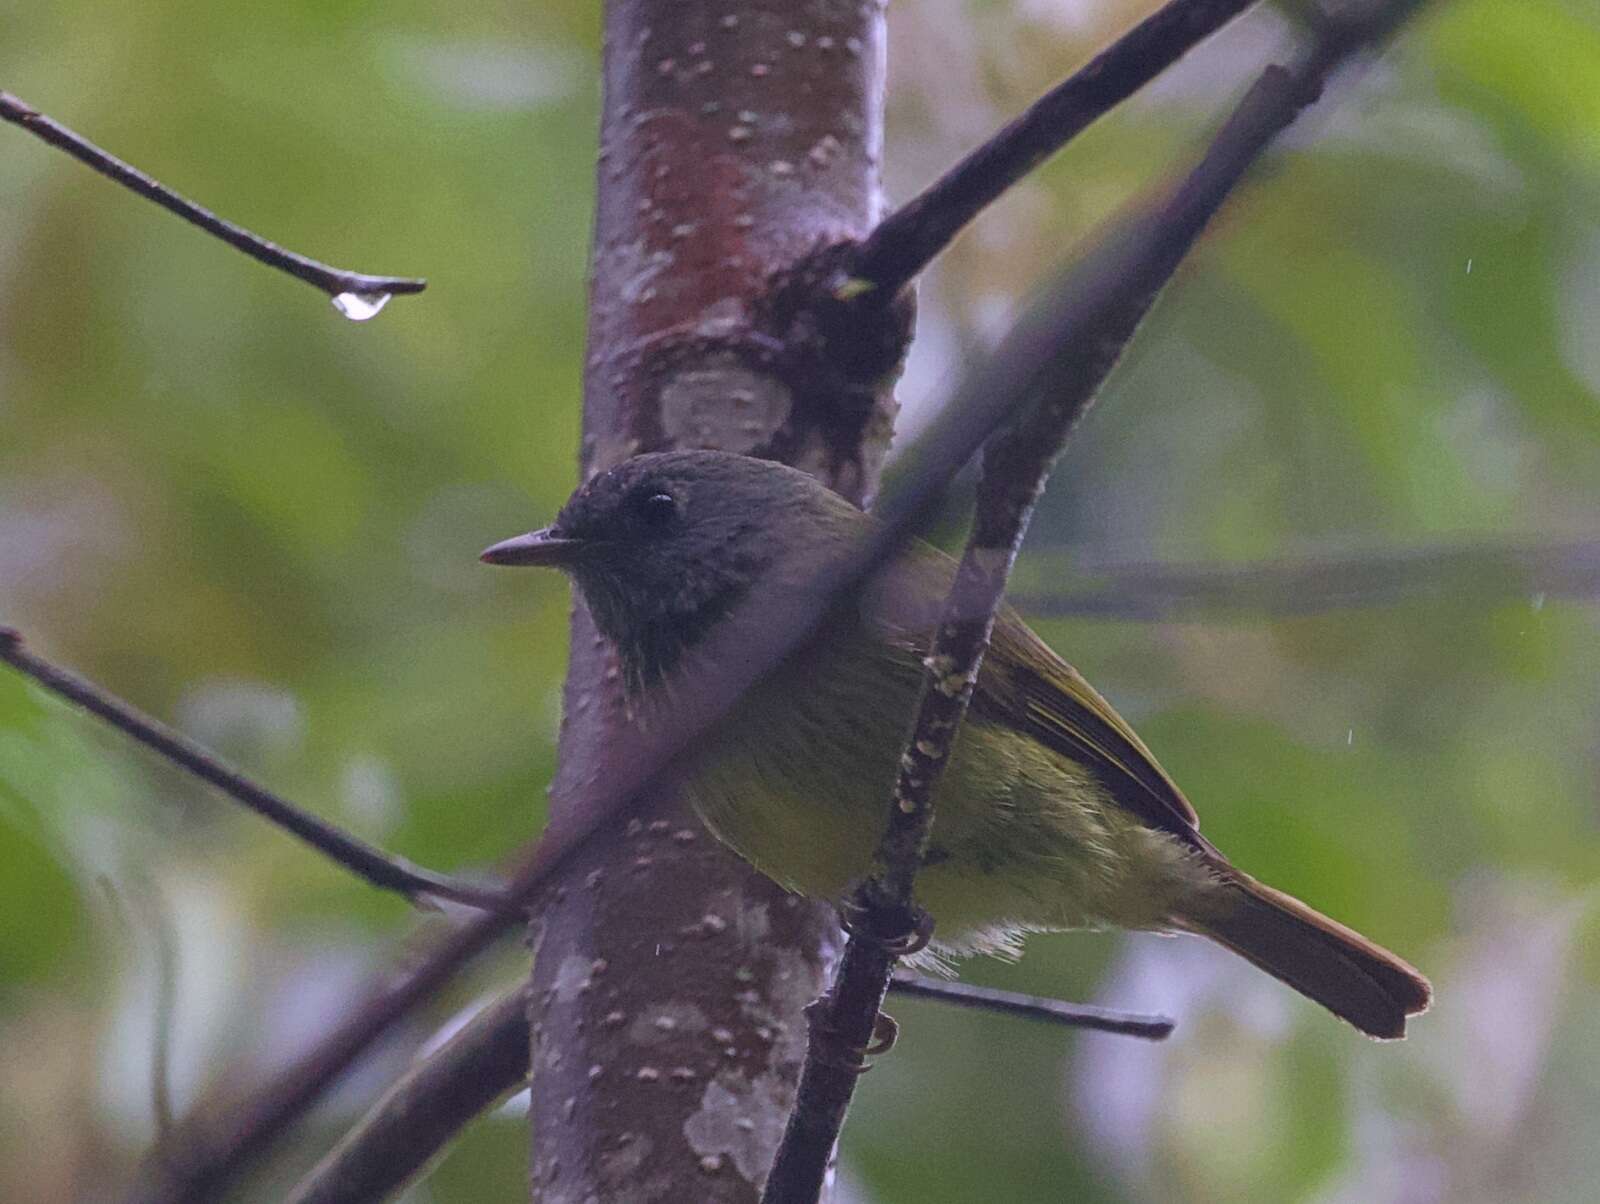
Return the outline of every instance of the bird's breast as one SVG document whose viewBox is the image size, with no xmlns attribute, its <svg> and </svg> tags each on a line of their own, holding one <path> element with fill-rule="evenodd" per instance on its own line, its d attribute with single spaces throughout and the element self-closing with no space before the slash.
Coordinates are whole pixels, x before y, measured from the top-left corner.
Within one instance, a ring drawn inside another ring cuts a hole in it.
<svg viewBox="0 0 1600 1204">
<path fill-rule="evenodd" d="M 921 661 L 916 652 L 857 624 L 834 624 L 749 690 L 691 763 L 684 781 L 692 803 L 710 829 L 763 872 L 793 891 L 836 902 L 871 871 L 920 685 Z M 1090 771 L 1013 730 L 973 717 L 965 724 L 935 799 L 936 816 L 929 861 L 917 880 L 917 900 L 934 915 L 938 943 L 957 951 L 995 951 L 1013 943 L 1017 930 L 1103 926 L 1152 927 L 1164 923 L 1184 856 L 1176 841 L 1147 827 L 1113 801 Z"/>
</svg>

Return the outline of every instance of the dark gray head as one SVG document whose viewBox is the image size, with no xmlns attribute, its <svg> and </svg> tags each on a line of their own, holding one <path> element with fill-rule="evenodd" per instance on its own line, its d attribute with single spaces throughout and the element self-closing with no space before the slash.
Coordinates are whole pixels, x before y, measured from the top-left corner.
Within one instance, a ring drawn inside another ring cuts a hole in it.
<svg viewBox="0 0 1600 1204">
<path fill-rule="evenodd" d="M 601 631 L 618 646 L 630 688 L 649 685 L 667 671 L 749 592 L 788 543 L 795 517 L 848 505 L 805 474 L 775 463 L 722 452 L 687 451 L 640 455 L 597 476 L 575 492 L 550 526 L 493 546 L 481 558 L 492 564 L 553 566 L 573 575 Z"/>
</svg>

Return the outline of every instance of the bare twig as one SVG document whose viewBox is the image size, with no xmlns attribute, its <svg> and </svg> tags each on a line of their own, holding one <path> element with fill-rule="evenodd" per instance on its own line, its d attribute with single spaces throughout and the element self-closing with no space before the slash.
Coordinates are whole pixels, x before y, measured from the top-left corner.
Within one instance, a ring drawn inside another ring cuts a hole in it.
<svg viewBox="0 0 1600 1204">
<path fill-rule="evenodd" d="M 1275 136 L 1320 95 L 1324 79 L 1343 60 L 1416 6 L 1416 0 L 1390 5 L 1375 25 L 1330 27 L 1294 68 L 1268 67 L 1240 103 L 1201 161 L 1165 203 L 1130 223 L 1126 240 L 1092 269 L 1106 281 L 1095 323 L 1069 338 L 1058 292 L 1041 309 L 1038 328 L 1055 336 L 1041 348 L 1039 405 L 994 439 L 986 451 L 974 527 L 927 657 L 918 714 L 904 750 L 875 872 L 853 897 L 854 927 L 832 990 L 813 1006 L 809 1050 L 793 1110 L 764 1192 L 763 1204 L 813 1204 L 817 1199 L 867 1050 L 880 1026 L 879 1012 L 898 953 L 919 924 L 912 891 L 934 821 L 933 797 L 971 697 L 1017 549 L 1052 463 L 1159 291 L 1224 200 Z M 1120 257 L 1121 271 L 1108 272 Z"/>
<path fill-rule="evenodd" d="M 886 218 L 858 248 L 848 272 L 853 281 L 868 283 L 876 295 L 889 299 L 925 269 L 956 235 L 988 206 L 1088 126 L 1167 69 L 1194 46 L 1250 6 L 1253 0 L 1171 0 L 956 164 L 937 181 Z"/>
<path fill-rule="evenodd" d="M 1165 1040 L 1174 1030 L 1174 1022 L 1164 1017 L 1130 1013 L 1021 993 L 932 978 L 905 971 L 896 971 L 889 982 L 889 994 L 930 1000 L 958 1007 L 1061 1025 L 1153 1040 Z"/>
<path fill-rule="evenodd" d="M 417 903 L 433 897 L 493 911 L 515 910 L 502 890 L 470 884 L 417 867 L 403 859 L 388 854 L 314 816 L 226 766 L 196 744 L 86 680 L 30 652 L 17 631 L 0 626 L 0 659 L 55 695 L 76 704 L 174 764 L 216 788 L 377 887 L 394 891 Z"/>
<path fill-rule="evenodd" d="M 1311 552 L 1298 557 L 1234 564 L 1112 562 L 1089 565 L 1080 571 L 1088 581 L 1057 592 L 1040 589 L 1013 590 L 1012 603 L 1027 614 L 1049 617 L 1078 616 L 1150 621 L 1180 621 L 1216 615 L 1306 615 L 1336 610 L 1387 605 L 1421 597 L 1524 597 L 1541 606 L 1547 598 L 1590 600 L 1600 599 L 1600 542 L 1583 540 L 1566 542 L 1474 542 L 1356 551 Z"/>
<path fill-rule="evenodd" d="M 335 268 L 283 248 L 202 208 L 57 122 L 10 93 L 0 90 L 0 120 L 8 121 L 83 162 L 96 171 L 162 207 L 261 262 L 281 270 L 327 293 L 347 317 L 371 317 L 391 296 L 423 292 L 426 280 L 358 273 Z"/>
<path fill-rule="evenodd" d="M 527 1080 L 529 1033 L 527 1013 L 530 990 L 525 986 L 506 994 L 482 1010 L 438 1050 L 416 1064 L 391 1087 L 364 1117 L 288 1196 L 285 1204 L 349 1204 L 386 1199 L 416 1174 L 471 1120 Z"/>
</svg>

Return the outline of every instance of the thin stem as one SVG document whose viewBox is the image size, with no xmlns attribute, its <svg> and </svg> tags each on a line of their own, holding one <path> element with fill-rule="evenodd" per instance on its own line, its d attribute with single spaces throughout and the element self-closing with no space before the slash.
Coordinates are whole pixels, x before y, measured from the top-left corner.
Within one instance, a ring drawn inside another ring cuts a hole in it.
<svg viewBox="0 0 1600 1204">
<path fill-rule="evenodd" d="M 1302 556 L 1234 564 L 1137 562 L 1091 564 L 1080 571 L 1089 582 L 1059 591 L 1040 589 L 1012 590 L 1012 603 L 1026 614 L 1049 617 L 1078 616 L 1140 621 L 1179 622 L 1216 615 L 1295 616 L 1391 604 L 1421 597 L 1528 598 L 1540 606 L 1547 597 L 1590 601 L 1600 597 L 1600 542 L 1582 540 L 1550 543 L 1475 542 L 1360 551 L 1312 552 Z"/>
<path fill-rule="evenodd" d="M 889 982 L 889 994 L 929 1000 L 961 1008 L 1151 1040 L 1165 1040 L 1175 1028 L 1174 1021 L 1164 1017 L 1124 1012 L 1033 995 L 932 978 L 905 971 L 896 971 Z"/>
<path fill-rule="evenodd" d="M 156 994 L 152 1017 L 151 1094 L 158 1141 L 167 1139 L 174 1127 L 171 1085 L 172 1042 L 177 1012 L 177 994 L 179 969 L 177 935 L 169 905 L 159 887 L 153 881 L 145 883 L 140 893 L 143 909 L 147 915 L 155 956 Z"/>
<path fill-rule="evenodd" d="M 1293 119 L 1319 96 L 1326 76 L 1350 54 L 1391 28 L 1420 1 L 1394 3 L 1369 25 L 1329 27 L 1294 68 L 1267 67 L 1219 132 L 1199 164 L 1162 204 L 1135 219 L 1043 302 L 1030 321 L 1032 360 L 1009 366 L 1029 386 L 1018 391 L 1040 402 L 988 444 L 973 529 L 930 646 L 916 718 L 905 746 L 874 873 L 853 898 L 853 929 L 832 990 L 813 1006 L 808 1053 L 793 1110 L 764 1192 L 763 1204 L 813 1204 L 818 1198 L 860 1072 L 861 1054 L 872 1039 L 900 943 L 918 916 L 911 892 L 934 822 L 933 798 L 968 707 L 1018 547 L 1051 465 L 1167 280 L 1252 163 Z"/>
<path fill-rule="evenodd" d="M 514 910 L 504 891 L 477 886 L 428 871 L 387 853 L 314 816 L 223 764 L 196 744 L 90 682 L 30 652 L 17 631 L 0 626 L 0 659 L 55 695 L 77 705 L 189 773 L 211 785 L 377 887 L 394 891 L 416 903 L 430 896 L 492 911 Z"/>
<path fill-rule="evenodd" d="M 83 162 L 89 167 L 261 262 L 281 270 L 335 297 L 355 293 L 381 306 L 378 297 L 418 293 L 426 289 L 426 280 L 359 273 L 332 267 L 279 246 L 206 210 L 43 114 L 13 94 L 0 90 L 0 117 Z"/>
<path fill-rule="evenodd" d="M 468 1122 L 528 1080 L 529 989 L 525 986 L 507 993 L 483 1009 L 441 1047 L 407 1071 L 290 1193 L 285 1204 L 348 1204 L 387 1199 L 420 1171 Z"/>
<path fill-rule="evenodd" d="M 937 181 L 886 218 L 859 247 L 849 276 L 872 286 L 875 295 L 889 299 L 925 269 L 976 216 L 1088 126 L 1166 70 L 1192 48 L 1250 6 L 1253 0 L 1171 0 L 957 163 Z"/>
</svg>

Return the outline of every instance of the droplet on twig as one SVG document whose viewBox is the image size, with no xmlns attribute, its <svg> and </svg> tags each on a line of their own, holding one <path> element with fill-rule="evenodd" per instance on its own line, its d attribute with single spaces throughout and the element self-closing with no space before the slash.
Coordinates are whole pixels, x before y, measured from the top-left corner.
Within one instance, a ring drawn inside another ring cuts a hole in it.
<svg viewBox="0 0 1600 1204">
<path fill-rule="evenodd" d="M 370 292 L 348 291 L 335 296 L 330 300 L 333 307 L 344 317 L 352 321 L 366 321 L 377 315 L 391 299 L 391 294 L 387 292 Z"/>
</svg>

